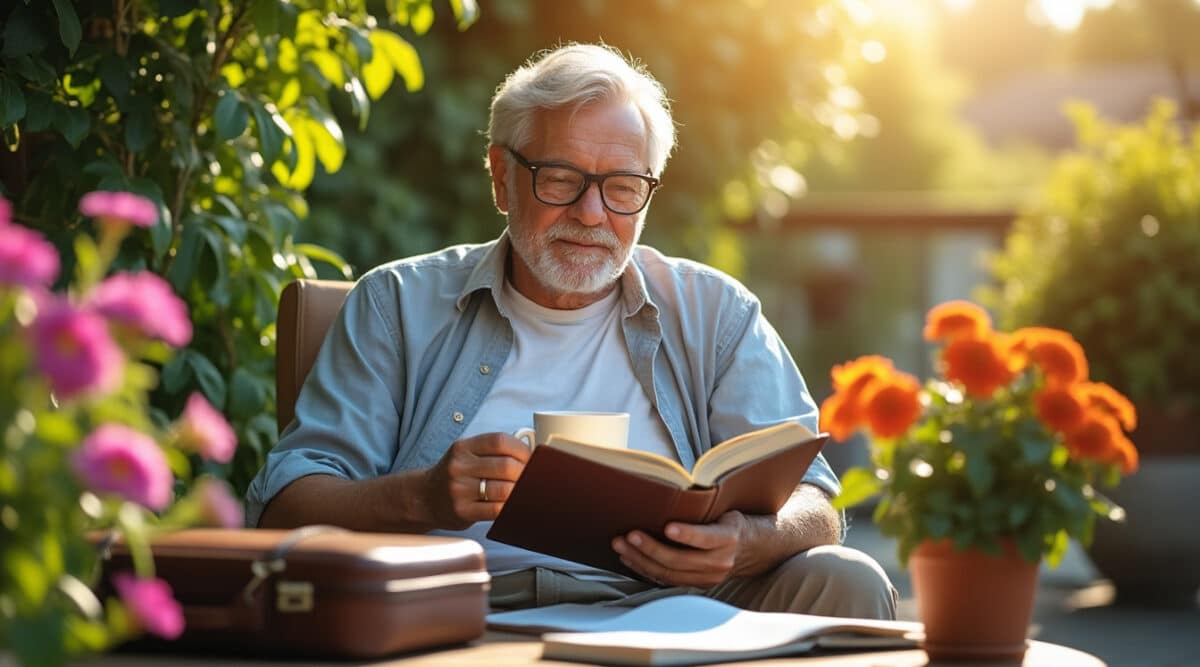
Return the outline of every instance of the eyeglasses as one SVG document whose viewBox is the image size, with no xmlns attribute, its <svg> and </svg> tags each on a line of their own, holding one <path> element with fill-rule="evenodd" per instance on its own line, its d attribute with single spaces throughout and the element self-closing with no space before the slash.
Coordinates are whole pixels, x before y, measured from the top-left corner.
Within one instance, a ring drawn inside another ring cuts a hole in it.
<svg viewBox="0 0 1200 667">
<path fill-rule="evenodd" d="M 533 192 L 536 199 L 545 204 L 555 206 L 569 206 L 578 201 L 594 181 L 598 184 L 602 203 L 611 212 L 622 215 L 638 214 L 647 205 L 654 190 L 661 185 L 661 180 L 647 175 L 628 172 L 614 172 L 602 174 L 591 174 L 567 164 L 548 162 L 531 162 L 512 148 L 507 148 L 519 164 L 531 171 Z"/>
</svg>

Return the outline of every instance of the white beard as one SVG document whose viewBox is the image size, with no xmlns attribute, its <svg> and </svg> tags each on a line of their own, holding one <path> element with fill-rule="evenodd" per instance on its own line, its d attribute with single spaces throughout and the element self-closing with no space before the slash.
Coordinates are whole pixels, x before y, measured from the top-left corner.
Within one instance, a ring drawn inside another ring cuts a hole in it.
<svg viewBox="0 0 1200 667">
<path fill-rule="evenodd" d="M 615 283 L 627 267 L 644 225 L 644 220 L 639 217 L 632 242 L 624 247 L 614 232 L 603 227 L 591 227 L 569 222 L 557 223 L 540 235 L 536 235 L 521 223 L 514 183 L 508 186 L 509 211 L 508 216 L 508 230 L 514 251 L 530 270 L 537 281 L 549 289 L 566 294 L 593 294 L 603 291 Z M 554 240 L 563 239 L 602 246 L 609 251 L 599 258 L 596 249 L 576 252 L 560 246 L 552 247 Z"/>
</svg>

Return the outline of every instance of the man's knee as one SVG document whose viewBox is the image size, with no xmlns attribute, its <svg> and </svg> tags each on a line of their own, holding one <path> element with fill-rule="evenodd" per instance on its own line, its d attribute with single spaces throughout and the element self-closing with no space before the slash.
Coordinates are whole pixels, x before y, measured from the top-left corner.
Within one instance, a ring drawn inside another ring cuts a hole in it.
<svg viewBox="0 0 1200 667">
<path fill-rule="evenodd" d="M 852 617 L 892 619 L 896 615 L 897 593 L 884 570 L 872 557 L 858 550 L 837 545 L 828 545 L 813 548 L 794 556 L 780 565 L 778 585 L 795 591 L 794 605 L 808 609 L 792 609 L 812 614 Z"/>
</svg>

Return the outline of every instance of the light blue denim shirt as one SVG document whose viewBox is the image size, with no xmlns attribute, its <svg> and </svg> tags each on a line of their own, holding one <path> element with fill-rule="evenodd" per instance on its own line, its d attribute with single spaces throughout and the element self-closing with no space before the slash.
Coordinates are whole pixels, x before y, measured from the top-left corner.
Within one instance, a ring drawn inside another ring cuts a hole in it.
<svg viewBox="0 0 1200 667">
<path fill-rule="evenodd" d="M 503 287 L 510 240 L 504 235 L 487 244 L 458 246 L 380 266 L 361 277 L 332 325 L 298 398 L 293 419 L 247 491 L 247 524 L 256 527 L 265 504 L 289 483 L 308 474 L 326 474 L 348 479 L 365 479 L 435 464 L 463 431 L 485 399 L 513 345 L 513 330 L 497 296 Z M 784 421 L 797 421 L 817 431 L 817 408 L 784 344 L 761 312 L 759 300 L 737 281 L 703 264 L 664 256 L 651 248 L 639 246 L 622 278 L 623 332 L 638 380 L 665 423 L 683 466 L 689 469 L 703 452 L 727 438 Z M 816 458 L 803 479 L 836 496 L 841 485 L 823 457 Z"/>
</svg>

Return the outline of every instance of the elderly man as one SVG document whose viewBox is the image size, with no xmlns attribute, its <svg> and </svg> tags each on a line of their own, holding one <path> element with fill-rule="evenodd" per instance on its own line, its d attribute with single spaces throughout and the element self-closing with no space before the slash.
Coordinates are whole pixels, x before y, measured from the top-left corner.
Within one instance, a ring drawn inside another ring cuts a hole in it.
<svg viewBox="0 0 1200 667">
<path fill-rule="evenodd" d="M 485 537 L 531 453 L 512 433 L 530 422 L 533 410 L 588 410 L 629 412 L 631 446 L 662 454 L 689 466 L 713 444 L 743 432 L 791 419 L 816 429 L 816 408 L 797 369 L 752 293 L 716 270 L 637 245 L 647 208 L 674 143 L 674 128 L 663 90 L 646 72 L 607 47 L 572 44 L 544 54 L 509 75 L 491 102 L 488 160 L 498 210 L 507 214 L 507 228 L 497 240 L 481 245 L 461 246 L 380 266 L 360 279 L 335 321 L 296 404 L 296 416 L 249 489 L 248 522 L 267 528 L 327 522 L 353 529 L 465 536 L 483 543 L 493 577 L 492 604 L 500 608 L 568 602 L 635 602 L 656 596 L 697 591 L 749 609 L 886 618 L 895 614 L 895 591 L 879 566 L 865 554 L 840 546 L 841 519 L 828 501 L 841 487 L 823 458 L 818 457 L 784 508 L 769 517 L 730 512 L 710 525 L 668 524 L 668 544 L 637 531 L 614 537 L 612 547 L 624 563 L 656 585 L 491 541 Z"/>
</svg>

